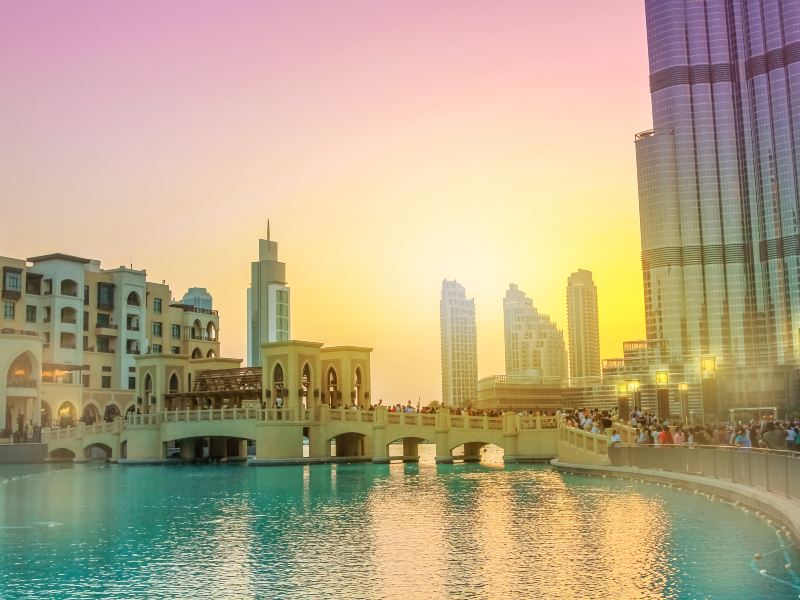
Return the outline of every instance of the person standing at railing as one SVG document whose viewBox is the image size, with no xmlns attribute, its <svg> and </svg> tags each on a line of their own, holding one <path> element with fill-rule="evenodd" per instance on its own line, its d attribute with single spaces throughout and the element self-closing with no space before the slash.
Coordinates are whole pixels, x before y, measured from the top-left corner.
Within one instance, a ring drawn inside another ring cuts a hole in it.
<svg viewBox="0 0 800 600">
<path fill-rule="evenodd" d="M 740 448 L 744 451 L 749 451 L 752 447 L 750 439 L 743 428 L 740 428 L 736 433 L 733 445 Z"/>
<path fill-rule="evenodd" d="M 796 440 L 797 442 L 797 432 L 795 428 L 790 425 L 787 429 L 785 441 L 787 450 L 796 451 L 797 449 Z"/>
<path fill-rule="evenodd" d="M 678 426 L 675 432 L 672 437 L 673 437 L 673 443 L 676 445 L 684 445 L 686 441 L 686 437 L 682 426 Z"/>
<path fill-rule="evenodd" d="M 775 424 L 769 421 L 766 425 L 766 431 L 762 436 L 762 441 L 764 446 L 769 449 L 780 450 L 784 450 L 787 448 L 786 441 L 786 437 L 784 433 L 780 428 L 776 428 Z"/>
<path fill-rule="evenodd" d="M 610 440 L 610 444 L 614 444 L 621 443 L 621 437 L 619 433 L 618 433 L 616 429 L 612 429 L 612 434 Z"/>
</svg>

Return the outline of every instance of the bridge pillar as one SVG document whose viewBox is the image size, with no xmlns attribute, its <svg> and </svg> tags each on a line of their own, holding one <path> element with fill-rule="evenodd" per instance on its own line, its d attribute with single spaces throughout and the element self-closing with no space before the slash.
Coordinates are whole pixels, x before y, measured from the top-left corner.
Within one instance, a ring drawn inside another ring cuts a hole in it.
<svg viewBox="0 0 800 600">
<path fill-rule="evenodd" d="M 453 458 L 450 450 L 449 441 L 449 436 L 447 430 L 442 431 L 436 430 L 436 455 L 435 460 L 437 464 L 453 464 Z"/>
<path fill-rule="evenodd" d="M 227 458 L 227 441 L 225 438 L 215 437 L 209 437 L 209 459 L 222 459 Z"/>
<path fill-rule="evenodd" d="M 165 445 L 161 442 L 160 425 L 137 425 L 139 426 L 128 426 L 127 447 L 127 458 L 118 461 L 125 464 L 136 463 L 161 462 L 166 461 Z"/>
<path fill-rule="evenodd" d="M 517 463 L 518 443 L 517 445 L 518 433 L 508 433 L 504 432 L 503 439 L 503 444 L 504 454 L 503 461 L 507 464 Z"/>
<path fill-rule="evenodd" d="M 386 408 L 382 406 L 376 406 L 373 412 L 374 417 L 373 430 L 373 436 L 374 443 L 372 455 L 373 457 L 372 462 L 378 464 L 384 464 L 389 462 L 388 448 L 386 440 Z"/>
<path fill-rule="evenodd" d="M 419 440 L 415 438 L 403 438 L 403 462 L 408 463 L 419 462 L 419 453 L 418 448 L 419 444 Z"/>
<path fill-rule="evenodd" d="M 280 422 L 259 423 L 256 428 L 256 457 L 247 463 L 251 465 L 296 464 L 305 462 L 303 455 L 303 425 L 284 421 Z"/>
<path fill-rule="evenodd" d="M 319 426 L 310 426 L 308 434 L 309 440 L 309 458 L 322 459 L 330 456 L 330 444 L 328 440 L 323 427 Z"/>
<path fill-rule="evenodd" d="M 180 458 L 184 460 L 194 460 L 196 457 L 196 446 L 197 440 L 194 438 L 190 438 L 188 439 L 182 439 L 179 441 L 180 453 Z"/>
</svg>

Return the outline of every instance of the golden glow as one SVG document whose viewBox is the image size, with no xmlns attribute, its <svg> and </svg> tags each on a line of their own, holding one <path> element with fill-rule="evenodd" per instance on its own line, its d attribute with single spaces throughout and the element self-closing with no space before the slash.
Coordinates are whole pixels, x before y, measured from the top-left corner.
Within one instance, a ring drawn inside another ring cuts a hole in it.
<svg viewBox="0 0 800 600">
<path fill-rule="evenodd" d="M 627 396 L 629 391 L 629 389 L 628 382 L 623 381 L 616 383 L 616 387 L 618 396 Z"/>
<path fill-rule="evenodd" d="M 688 387 L 688 383 L 683 382 L 678 385 L 678 389 L 682 392 L 688 391 L 689 385 Z"/>
<path fill-rule="evenodd" d="M 629 392 L 637 392 L 640 388 L 640 382 L 637 380 L 632 380 L 627 382 Z"/>
<path fill-rule="evenodd" d="M 669 372 L 665 370 L 658 370 L 655 375 L 656 377 L 656 384 L 660 386 L 665 386 L 669 384 Z"/>
<path fill-rule="evenodd" d="M 712 356 L 701 358 L 701 370 L 704 375 L 712 375 L 716 373 L 716 357 Z"/>
</svg>

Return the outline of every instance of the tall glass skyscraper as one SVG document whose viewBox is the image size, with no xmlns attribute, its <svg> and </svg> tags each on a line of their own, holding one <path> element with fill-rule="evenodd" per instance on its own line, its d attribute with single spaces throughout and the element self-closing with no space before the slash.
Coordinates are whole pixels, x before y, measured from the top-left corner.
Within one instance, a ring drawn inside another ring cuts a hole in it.
<svg viewBox="0 0 800 600">
<path fill-rule="evenodd" d="M 758 367 L 796 363 L 800 352 L 800 216 L 798 156 L 800 152 L 800 0 L 646 0 L 653 129 L 636 135 L 647 339 L 660 346 L 664 366 L 684 372 L 689 380 L 699 374 L 701 357 L 714 356 L 719 367 Z"/>
</svg>

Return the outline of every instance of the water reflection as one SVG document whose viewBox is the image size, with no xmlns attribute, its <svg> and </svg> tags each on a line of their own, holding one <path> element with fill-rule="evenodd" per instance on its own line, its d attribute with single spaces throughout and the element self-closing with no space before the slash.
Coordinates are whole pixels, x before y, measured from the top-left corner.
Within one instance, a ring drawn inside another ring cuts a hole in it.
<svg viewBox="0 0 800 600">
<path fill-rule="evenodd" d="M 0 591 L 2 597 L 128 598 L 132 597 L 329 598 L 697 598 L 796 597 L 797 592 L 784 582 L 783 561 L 800 562 L 796 553 L 766 552 L 777 545 L 774 533 L 763 523 L 733 508 L 690 494 L 643 484 L 564 475 L 541 466 L 434 465 L 429 449 L 421 446 L 420 464 L 302 466 L 262 468 L 212 466 L 141 468 L 87 466 L 4 468 L 0 477 Z M 766 554 L 760 566 L 775 574 L 775 581 L 761 575 L 749 565 L 756 550 Z"/>
</svg>

